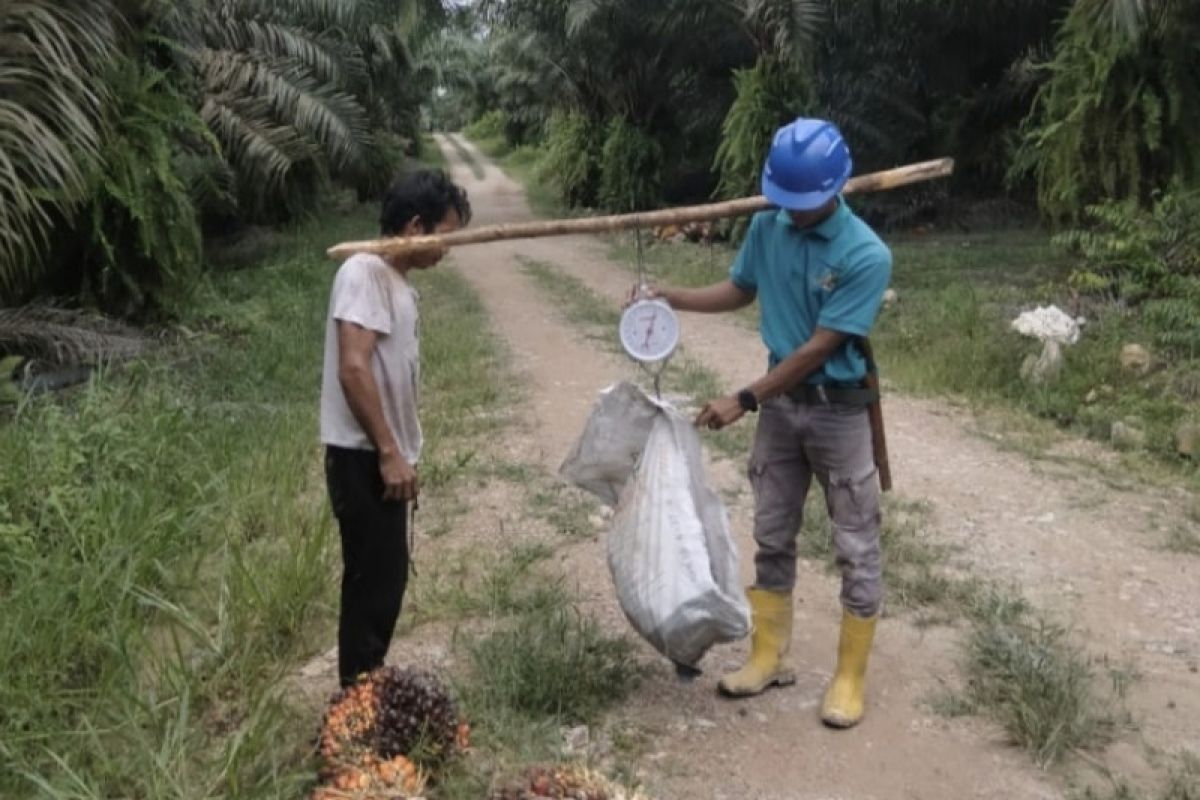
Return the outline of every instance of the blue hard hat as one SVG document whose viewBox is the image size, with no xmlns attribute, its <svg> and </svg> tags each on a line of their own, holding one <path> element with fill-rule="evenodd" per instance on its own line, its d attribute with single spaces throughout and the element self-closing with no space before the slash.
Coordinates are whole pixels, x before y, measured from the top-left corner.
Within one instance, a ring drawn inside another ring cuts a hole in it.
<svg viewBox="0 0 1200 800">
<path fill-rule="evenodd" d="M 837 127 L 831 122 L 817 119 L 799 118 L 777 131 L 767 158 L 762 177 L 763 193 L 771 203 L 786 210 L 805 211 L 818 208 L 837 195 L 850 177 L 853 167 L 849 148 Z"/>
</svg>

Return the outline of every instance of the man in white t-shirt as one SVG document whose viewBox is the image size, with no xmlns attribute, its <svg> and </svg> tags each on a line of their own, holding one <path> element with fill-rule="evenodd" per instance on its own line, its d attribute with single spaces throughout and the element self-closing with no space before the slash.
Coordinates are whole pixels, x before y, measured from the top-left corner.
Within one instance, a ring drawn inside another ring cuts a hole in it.
<svg viewBox="0 0 1200 800">
<path fill-rule="evenodd" d="M 383 664 L 403 600 L 408 574 L 408 504 L 416 500 L 419 490 L 417 467 L 423 441 L 417 412 L 420 376 L 418 294 L 408 281 L 409 272 L 434 267 L 443 256 L 442 251 L 389 259 L 371 255 L 354 255 L 342 265 L 334 279 L 327 318 L 320 411 L 321 439 L 326 448 L 325 467 L 331 505 L 340 528 L 343 562 L 338 640 L 338 672 L 342 687 Z M 468 223 L 472 212 L 465 192 L 439 171 L 421 170 L 399 178 L 382 201 L 381 232 L 383 236 L 412 236 L 453 231 Z"/>
</svg>

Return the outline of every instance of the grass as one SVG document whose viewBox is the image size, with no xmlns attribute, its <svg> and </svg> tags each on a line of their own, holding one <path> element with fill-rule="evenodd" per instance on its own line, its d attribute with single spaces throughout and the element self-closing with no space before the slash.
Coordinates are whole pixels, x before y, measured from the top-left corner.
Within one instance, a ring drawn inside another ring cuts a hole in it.
<svg viewBox="0 0 1200 800">
<path fill-rule="evenodd" d="M 566 723 L 595 723 L 603 711 L 624 699 L 636 684 L 640 671 L 632 657 L 632 645 L 624 639 L 606 635 L 595 621 L 566 603 L 557 607 L 539 608 L 521 614 L 489 635 L 468 645 L 472 675 L 467 694 L 470 703 L 492 707 L 499 706 L 534 719 L 550 717 Z"/>
<path fill-rule="evenodd" d="M 556 481 L 546 480 L 539 485 L 535 484 L 528 485 L 529 507 L 533 514 L 547 522 L 557 533 L 572 539 L 590 538 L 598 532 L 593 520 L 601 507 L 597 500 L 583 491 Z"/>
<path fill-rule="evenodd" d="M 432 134 L 422 134 L 421 141 L 420 160 L 427 166 L 432 168 L 444 170 L 448 168 L 448 161 L 438 145 Z"/>
<path fill-rule="evenodd" d="M 486 175 L 484 168 L 478 161 L 470 150 L 466 148 L 456 135 L 448 134 L 444 134 L 445 138 L 452 146 L 460 160 L 471 169 L 474 176 L 477 180 L 482 180 Z"/>
<path fill-rule="evenodd" d="M 1200 533 L 1192 521 L 1173 523 L 1167 534 L 1165 544 L 1166 549 L 1175 553 L 1190 555 L 1200 555 Z"/>
<path fill-rule="evenodd" d="M 1110 740 L 1119 721 L 1109 710 L 1111 704 L 1098 693 L 1091 660 L 1069 640 L 1065 630 L 1008 598 L 984 599 L 973 608 L 973 626 L 965 647 L 965 685 L 962 695 L 966 707 L 991 717 L 1003 727 L 1014 743 L 1027 751 L 1039 766 L 1052 765 L 1074 750 L 1096 747 Z"/>
<path fill-rule="evenodd" d="M 1020 595 L 1000 587 L 953 563 L 954 550 L 925 536 L 929 509 L 923 504 L 888 498 L 884 510 L 884 580 L 887 592 L 885 614 L 895 609 L 918 613 L 917 625 L 968 623 L 961 664 L 962 687 L 935 700 L 935 709 L 949 715 L 976 714 L 996 720 L 1014 744 L 1028 751 L 1037 764 L 1047 766 L 1078 750 L 1097 746 L 1109 740 L 1119 721 L 1110 710 L 1112 703 L 1099 692 L 1092 659 L 1071 642 L 1068 631 L 1034 610 Z M 822 500 L 815 496 L 809 501 L 798 544 L 801 557 L 822 561 L 834 570 L 832 537 Z"/>
<path fill-rule="evenodd" d="M 213 272 L 160 351 L 65 396 L 24 399 L 0 425 L 0 574 L 5 613 L 0 616 L 0 759 L 0 795 L 18 797 L 297 797 L 313 777 L 309 747 L 314 721 L 285 693 L 285 681 L 298 664 L 332 640 L 336 601 L 336 538 L 327 511 L 316 426 L 317 390 L 328 288 L 334 270 L 322 253 L 331 241 L 361 238 L 372 230 L 373 209 L 357 209 L 274 237 L 259 263 Z M 473 441 L 503 427 L 510 380 L 478 299 L 456 272 L 437 270 L 419 277 L 423 298 L 426 458 L 422 466 L 430 498 L 444 494 L 472 468 Z M 560 605 L 560 598 L 526 594 L 517 585 L 536 552 L 520 551 L 469 600 L 486 614 Z"/>
<path fill-rule="evenodd" d="M 1090 788 L 1077 795 L 1078 800 L 1197 800 L 1200 796 L 1200 758 L 1197 754 L 1184 751 L 1175 756 L 1167 771 L 1166 779 L 1157 786 L 1136 790 L 1124 781 L 1114 781 L 1112 787 L 1106 791 Z"/>
<path fill-rule="evenodd" d="M 968 615 L 970 607 L 984 585 L 965 568 L 957 568 L 953 563 L 954 549 L 933 539 L 929 534 L 930 507 L 926 504 L 885 494 L 883 505 L 883 532 L 884 578 L 887 594 L 884 615 L 890 615 L 900 611 L 916 613 L 915 624 L 922 626 L 951 623 Z M 833 536 L 822 490 L 814 484 L 809 496 L 797 545 L 800 557 L 823 562 L 831 572 L 836 570 Z"/>
<path fill-rule="evenodd" d="M 315 441 L 315 396 L 329 267 L 319 253 L 335 237 L 364 232 L 362 217 L 326 221 L 283 237 L 283 247 L 261 268 L 215 275 L 169 344 L 146 360 L 105 375 L 73 395 L 26 399 L 0 428 L 0 457 L 8 467 L 0 476 L 0 588 L 6 609 L 0 620 L 0 720 L 6 769 L 0 771 L 0 795 L 54 797 L 112 796 L 168 798 L 215 794 L 231 797 L 295 797 L 310 773 L 306 752 L 309 731 L 279 687 L 291 668 L 332 635 L 332 535 L 321 486 L 319 450 Z"/>
<path fill-rule="evenodd" d="M 537 565 L 549 557 L 553 552 L 547 545 L 527 544 L 497 555 L 496 559 L 481 563 L 474 551 L 447 564 L 432 564 L 427 577 L 421 576 L 416 582 L 403 623 L 407 627 L 416 627 L 431 621 L 502 617 L 562 606 L 565 601 L 565 592 L 561 581 L 537 569 Z"/>
</svg>

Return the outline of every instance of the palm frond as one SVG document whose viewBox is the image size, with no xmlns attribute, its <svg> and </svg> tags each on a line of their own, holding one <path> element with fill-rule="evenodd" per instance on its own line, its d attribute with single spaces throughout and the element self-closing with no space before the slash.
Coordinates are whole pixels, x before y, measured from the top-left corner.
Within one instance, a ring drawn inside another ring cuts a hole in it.
<svg viewBox="0 0 1200 800">
<path fill-rule="evenodd" d="M 610 4 L 603 0 L 572 0 L 567 8 L 566 21 L 566 31 L 568 35 L 573 36 L 577 35 L 582 31 Z"/>
<path fill-rule="evenodd" d="M 262 61 L 244 52 L 205 50 L 200 55 L 201 67 L 209 93 L 257 100 L 270 109 L 276 122 L 294 127 L 298 133 L 308 136 L 321 145 L 331 162 L 339 168 L 347 168 L 358 162 L 369 136 L 365 112 L 352 97 L 321 83 L 305 71 L 284 61 Z"/>
<path fill-rule="evenodd" d="M 227 158 L 243 184 L 259 187 L 260 191 L 265 192 L 278 189 L 284 185 L 290 172 L 298 163 L 318 157 L 317 150 L 290 126 L 275 123 L 264 113 L 261 105 L 241 99 L 210 94 L 202 107 L 201 116 L 220 141 Z"/>
<path fill-rule="evenodd" d="M 148 347 L 145 338 L 129 327 L 95 314 L 46 306 L 30 306 L 18 308 L 0 308 L 0 354 L 20 355 L 61 364 L 94 364 L 104 361 L 129 359 L 140 354 Z"/>
<path fill-rule="evenodd" d="M 112 21 L 112 9 L 105 0 L 87 3 L 56 0 L 23 0 L 0 4 L 0 291 L 11 292 L 28 280 L 47 241 L 52 210 L 65 210 L 78 202 L 85 187 L 85 171 L 98 152 L 102 128 L 103 88 L 92 79 L 116 53 L 117 34 Z"/>
</svg>

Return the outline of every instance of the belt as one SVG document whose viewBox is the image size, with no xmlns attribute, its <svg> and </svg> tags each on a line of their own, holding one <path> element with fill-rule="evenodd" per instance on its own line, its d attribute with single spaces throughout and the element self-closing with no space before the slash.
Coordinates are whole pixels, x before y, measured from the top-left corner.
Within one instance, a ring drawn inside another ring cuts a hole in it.
<svg viewBox="0 0 1200 800">
<path fill-rule="evenodd" d="M 879 400 L 879 391 L 858 387 L 840 387 L 815 384 L 802 384 L 784 393 L 797 404 L 814 405 L 836 404 L 865 407 Z"/>
</svg>

